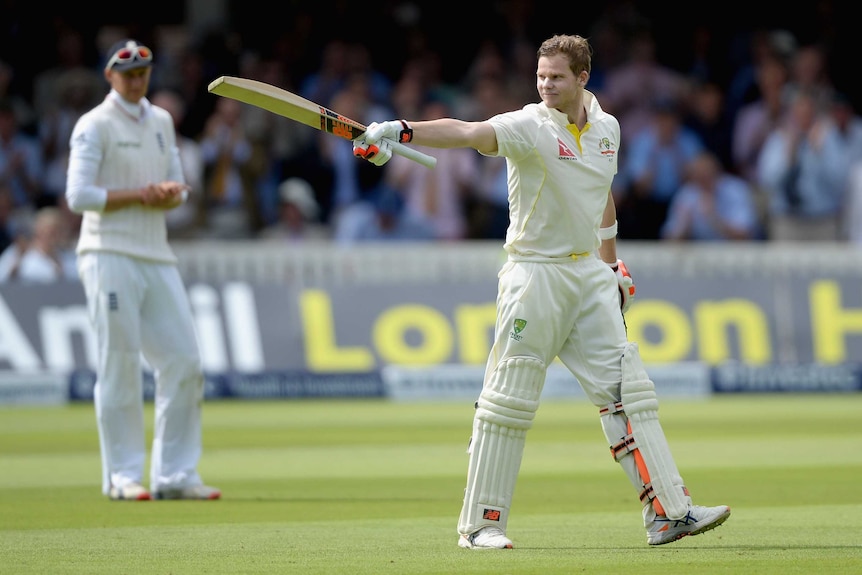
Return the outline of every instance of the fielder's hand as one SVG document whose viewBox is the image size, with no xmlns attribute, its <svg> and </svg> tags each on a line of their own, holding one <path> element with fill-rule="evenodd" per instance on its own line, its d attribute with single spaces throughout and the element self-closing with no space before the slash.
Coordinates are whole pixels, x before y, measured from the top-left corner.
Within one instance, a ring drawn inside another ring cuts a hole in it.
<svg viewBox="0 0 862 575">
<path fill-rule="evenodd" d="M 390 160 L 392 156 L 392 152 L 391 141 L 384 138 L 372 144 L 365 141 L 365 134 L 353 141 L 353 152 L 354 156 L 365 159 L 378 166 L 381 166 Z"/>
<path fill-rule="evenodd" d="M 614 264 L 609 264 L 611 268 L 615 273 L 617 278 L 620 296 L 620 302 L 621 310 L 624 314 L 627 311 L 634 299 L 636 291 L 632 276 L 625 265 L 619 258 Z"/>
<path fill-rule="evenodd" d="M 383 139 L 387 139 L 401 143 L 409 143 L 412 139 L 413 135 L 413 131 L 405 120 L 396 120 L 379 123 L 374 122 L 369 125 L 364 135 L 365 141 L 371 144 L 375 144 Z"/>
</svg>

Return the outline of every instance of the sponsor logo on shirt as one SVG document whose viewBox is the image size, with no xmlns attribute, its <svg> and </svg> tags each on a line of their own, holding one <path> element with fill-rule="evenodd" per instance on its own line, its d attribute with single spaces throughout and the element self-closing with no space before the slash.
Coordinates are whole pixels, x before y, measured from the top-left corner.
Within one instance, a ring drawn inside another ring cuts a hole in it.
<svg viewBox="0 0 862 575">
<path fill-rule="evenodd" d="M 562 140 L 558 138 L 559 154 L 559 159 L 563 160 L 567 160 L 576 161 L 577 158 L 573 152 Z"/>
</svg>

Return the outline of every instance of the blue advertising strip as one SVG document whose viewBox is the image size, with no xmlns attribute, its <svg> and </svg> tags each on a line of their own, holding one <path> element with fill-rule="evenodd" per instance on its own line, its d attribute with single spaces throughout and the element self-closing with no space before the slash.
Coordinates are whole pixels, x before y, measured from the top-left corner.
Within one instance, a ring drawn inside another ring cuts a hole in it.
<svg viewBox="0 0 862 575">
<path fill-rule="evenodd" d="M 365 373 L 313 373 L 302 371 L 280 371 L 266 373 L 230 374 L 222 375 L 223 397 L 243 399 L 294 398 L 367 398 L 384 396 L 384 388 L 380 374 L 376 371 Z"/>
<path fill-rule="evenodd" d="M 852 392 L 862 391 L 862 366 L 854 364 L 831 365 L 809 364 L 753 366 L 738 364 L 728 364 L 712 368 L 712 388 L 715 393 L 756 393 L 779 392 L 795 393 Z"/>
<path fill-rule="evenodd" d="M 302 371 L 281 371 L 247 374 L 234 373 L 214 374 L 206 374 L 205 385 L 205 400 L 227 399 L 247 399 L 358 398 L 384 397 L 384 387 L 379 372 L 359 373 L 313 373 Z M 69 379 L 68 396 L 69 401 L 79 401 L 92 402 L 95 382 L 95 373 L 89 370 L 78 370 L 71 373 Z M 149 401 L 153 400 L 155 393 L 155 383 L 151 373 L 143 373 L 143 397 Z"/>
</svg>

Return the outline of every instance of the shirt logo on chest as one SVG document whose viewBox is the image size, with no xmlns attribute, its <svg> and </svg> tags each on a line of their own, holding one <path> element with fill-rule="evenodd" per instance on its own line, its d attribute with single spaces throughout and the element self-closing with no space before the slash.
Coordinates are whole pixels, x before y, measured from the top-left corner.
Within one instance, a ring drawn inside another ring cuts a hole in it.
<svg viewBox="0 0 862 575">
<path fill-rule="evenodd" d="M 599 150 L 602 156 L 610 161 L 614 159 L 616 152 L 612 143 L 608 138 L 607 137 L 599 139 Z"/>
<path fill-rule="evenodd" d="M 557 138 L 559 149 L 559 160 L 565 160 L 576 161 L 577 159 L 574 153 L 561 139 Z"/>
</svg>

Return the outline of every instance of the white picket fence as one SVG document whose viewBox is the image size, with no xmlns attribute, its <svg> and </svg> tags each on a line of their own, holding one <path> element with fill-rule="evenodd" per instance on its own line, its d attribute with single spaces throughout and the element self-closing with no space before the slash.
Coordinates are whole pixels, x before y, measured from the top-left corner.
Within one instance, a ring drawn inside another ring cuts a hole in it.
<svg viewBox="0 0 862 575">
<path fill-rule="evenodd" d="M 501 241 L 474 241 L 454 243 L 405 242 L 391 243 L 366 243 L 349 246 L 339 246 L 328 242 L 292 244 L 275 241 L 232 241 L 175 241 L 173 245 L 180 260 L 180 268 L 186 281 L 222 282 L 236 280 L 246 280 L 261 284 L 292 284 L 302 286 L 337 285 L 371 285 L 395 282 L 408 283 L 483 281 L 495 276 L 505 258 Z M 662 242 L 620 242 L 617 250 L 634 274 L 641 276 L 671 272 L 685 276 L 718 277 L 767 277 L 798 272 L 822 274 L 832 277 L 862 275 L 862 246 L 827 243 L 790 244 L 786 243 L 740 243 L 678 244 Z"/>
</svg>

